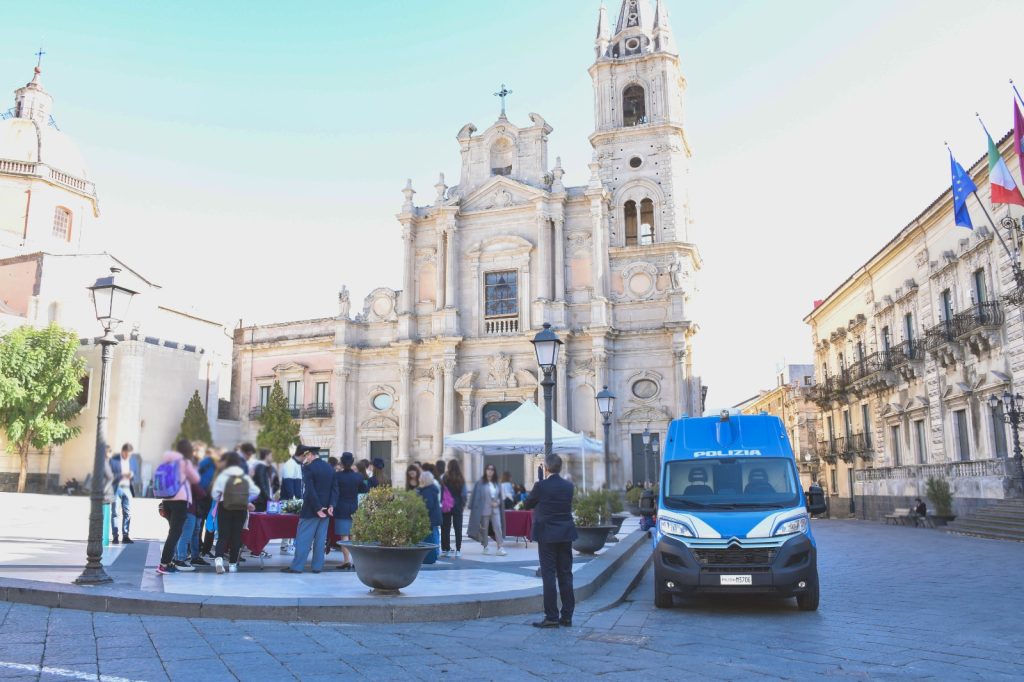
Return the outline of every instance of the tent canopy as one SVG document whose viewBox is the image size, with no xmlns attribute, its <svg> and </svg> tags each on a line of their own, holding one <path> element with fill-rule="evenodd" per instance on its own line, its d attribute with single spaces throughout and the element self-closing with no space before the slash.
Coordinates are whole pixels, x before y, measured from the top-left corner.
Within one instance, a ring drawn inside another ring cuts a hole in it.
<svg viewBox="0 0 1024 682">
<path fill-rule="evenodd" d="M 472 431 L 445 437 L 444 446 L 456 448 L 469 453 L 488 455 L 495 454 L 533 454 L 542 453 L 544 448 L 545 414 L 533 401 L 527 400 L 513 412 L 498 422 Z M 552 421 L 552 438 L 553 452 L 577 453 L 582 451 L 603 452 L 603 444 L 599 441 L 571 431 Z"/>
</svg>

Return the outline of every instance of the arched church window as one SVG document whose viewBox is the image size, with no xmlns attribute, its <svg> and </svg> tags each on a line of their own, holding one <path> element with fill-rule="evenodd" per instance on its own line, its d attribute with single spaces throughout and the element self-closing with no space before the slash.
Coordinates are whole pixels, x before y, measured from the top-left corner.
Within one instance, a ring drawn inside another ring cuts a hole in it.
<svg viewBox="0 0 1024 682">
<path fill-rule="evenodd" d="M 640 208 L 639 244 L 643 245 L 654 244 L 654 209 L 653 200 L 646 198 L 641 201 Z"/>
<path fill-rule="evenodd" d="M 515 148 L 509 138 L 501 137 L 492 144 L 490 152 L 490 165 L 493 175 L 501 175 L 506 176 L 511 175 Z"/>
<path fill-rule="evenodd" d="M 627 127 L 642 124 L 647 122 L 646 118 L 644 90 L 642 86 L 634 84 L 627 87 L 623 92 L 623 126 Z"/>
<path fill-rule="evenodd" d="M 625 246 L 637 245 L 638 241 L 637 208 L 636 201 L 630 200 L 625 202 L 624 207 L 624 220 Z"/>
<path fill-rule="evenodd" d="M 53 236 L 65 241 L 70 241 L 71 235 L 71 211 L 58 205 L 55 210 L 53 228 L 52 232 Z"/>
</svg>

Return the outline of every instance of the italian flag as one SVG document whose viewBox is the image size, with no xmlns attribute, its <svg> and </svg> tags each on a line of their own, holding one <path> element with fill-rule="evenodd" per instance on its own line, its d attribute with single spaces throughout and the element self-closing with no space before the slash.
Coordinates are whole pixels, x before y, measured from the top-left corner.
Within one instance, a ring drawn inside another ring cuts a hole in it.
<svg viewBox="0 0 1024 682">
<path fill-rule="evenodd" d="M 988 158 L 991 199 L 992 204 L 1013 204 L 1024 206 L 1024 198 L 1017 187 L 1007 166 L 990 135 L 986 132 L 988 143 Z"/>
</svg>

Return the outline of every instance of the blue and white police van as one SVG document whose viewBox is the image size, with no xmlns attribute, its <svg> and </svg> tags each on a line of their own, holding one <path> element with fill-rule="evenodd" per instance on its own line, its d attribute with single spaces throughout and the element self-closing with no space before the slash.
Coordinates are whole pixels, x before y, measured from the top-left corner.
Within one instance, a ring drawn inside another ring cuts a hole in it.
<svg viewBox="0 0 1024 682">
<path fill-rule="evenodd" d="M 815 485 L 806 497 L 801 487 L 796 461 L 783 424 L 778 417 L 766 415 L 735 415 L 726 410 L 716 417 L 684 418 L 672 421 L 663 450 L 663 466 L 659 495 L 641 500 L 645 512 L 656 513 L 653 566 L 656 607 L 665 608 L 673 605 L 673 596 L 700 593 L 746 594 L 757 593 L 796 598 L 800 610 L 817 610 L 820 599 L 815 542 L 810 527 L 810 515 L 825 512 L 824 494 Z"/>
</svg>

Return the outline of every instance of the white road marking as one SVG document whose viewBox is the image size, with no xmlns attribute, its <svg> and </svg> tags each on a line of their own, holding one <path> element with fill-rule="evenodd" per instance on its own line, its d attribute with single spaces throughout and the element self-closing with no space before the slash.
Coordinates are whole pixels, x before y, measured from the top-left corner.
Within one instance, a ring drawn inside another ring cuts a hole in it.
<svg viewBox="0 0 1024 682">
<path fill-rule="evenodd" d="M 108 675 L 98 675 L 67 669 L 0 661 L 0 669 L 6 669 L 38 674 L 55 676 L 88 682 L 142 682 L 123 677 Z"/>
</svg>

